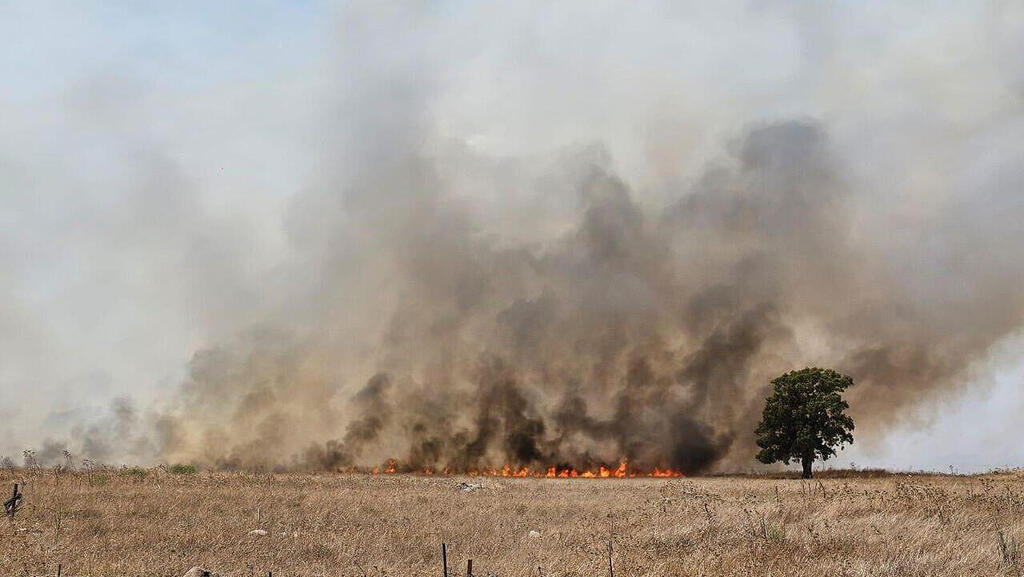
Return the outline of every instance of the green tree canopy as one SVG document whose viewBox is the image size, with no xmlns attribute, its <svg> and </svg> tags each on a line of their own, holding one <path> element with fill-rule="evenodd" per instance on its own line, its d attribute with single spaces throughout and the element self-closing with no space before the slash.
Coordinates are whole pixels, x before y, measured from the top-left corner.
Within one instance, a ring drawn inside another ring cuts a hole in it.
<svg viewBox="0 0 1024 577">
<path fill-rule="evenodd" d="M 772 381 L 772 391 L 766 400 L 762 420 L 756 430 L 757 444 L 761 449 L 756 456 L 762 463 L 801 461 L 803 468 L 803 478 L 811 478 L 811 465 L 817 457 L 825 461 L 836 454 L 835 447 L 853 442 L 854 421 L 844 412 L 850 407 L 840 394 L 854 383 L 852 378 L 830 369 L 806 368 L 781 375 Z"/>
</svg>

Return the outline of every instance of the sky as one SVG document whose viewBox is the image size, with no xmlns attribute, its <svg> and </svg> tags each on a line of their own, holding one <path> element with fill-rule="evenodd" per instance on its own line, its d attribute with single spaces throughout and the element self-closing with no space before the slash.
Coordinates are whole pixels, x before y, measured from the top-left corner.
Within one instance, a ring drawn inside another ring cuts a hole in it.
<svg viewBox="0 0 1024 577">
<path fill-rule="evenodd" d="M 361 165 L 387 147 L 410 147 L 441 159 L 441 171 L 457 185 L 452 197 L 499 243 L 522 236 L 558 236 L 572 218 L 567 199 L 527 189 L 561 158 L 597 149 L 644 209 L 666 206 L 735 149 L 749 127 L 795 119 L 823 126 L 859 208 L 851 225 L 867 244 L 892 252 L 907 275 L 905 289 L 928 296 L 936 285 L 957 302 L 975 299 L 974 283 L 998 283 L 1007 294 L 1002 329 L 940 395 L 925 395 L 885 429 L 843 451 L 834 465 L 970 471 L 1024 464 L 1019 413 L 1024 409 L 1020 245 L 1024 215 L 1024 7 L 1015 2 L 841 2 L 729 1 L 711 4 L 679 2 L 178 2 L 147 6 L 132 2 L 0 2 L 0 208 L 0 455 L 16 455 L 51 438 L 73 438 L 85 424 L 101 422 L 115 399 L 129 398 L 141 410 L 174 402 L 195 354 L 256 326 L 331 323 L 323 308 L 298 309 L 283 301 L 318 301 L 337 286 L 300 263 L 324 252 L 347 254 L 322 227 L 347 227 L 345 217 L 322 224 L 308 217 L 322 188 L 363 186 Z M 377 315 L 359 287 L 337 293 L 331 306 Z M 941 239 L 963 234 L 966 274 L 940 263 L 951 244 Z M 345 260 L 344 275 L 388 279 L 363 258 Z M 358 197 L 343 208 L 352 219 L 361 209 Z M 351 389 L 370 375 L 353 369 Z M 505 218 L 533 211 L 541 218 Z M 885 216 L 863 217 L 867 207 Z"/>
</svg>

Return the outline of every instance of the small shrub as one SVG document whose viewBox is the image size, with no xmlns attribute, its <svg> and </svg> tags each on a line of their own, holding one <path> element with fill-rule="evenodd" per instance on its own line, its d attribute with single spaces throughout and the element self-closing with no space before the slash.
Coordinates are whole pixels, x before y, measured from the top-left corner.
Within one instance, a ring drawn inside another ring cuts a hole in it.
<svg viewBox="0 0 1024 577">
<path fill-rule="evenodd" d="M 775 543 L 779 543 L 786 540 L 786 533 L 784 523 L 780 522 L 777 523 L 769 521 L 762 517 L 761 520 L 761 535 L 766 542 Z"/>
<path fill-rule="evenodd" d="M 779 543 L 786 540 L 786 533 L 784 521 L 770 521 L 762 512 L 756 519 L 752 512 L 748 509 L 743 509 L 750 524 L 749 531 L 751 536 L 756 539 L 762 539 L 766 542 L 771 543 Z M 706 507 L 710 524 L 713 519 L 713 515 Z"/>
<path fill-rule="evenodd" d="M 139 478 L 145 478 L 148 474 L 148 470 L 144 468 L 136 466 L 129 467 L 125 466 L 120 470 L 120 474 L 125 476 Z"/>
<path fill-rule="evenodd" d="M 1020 544 L 1017 538 L 1007 534 L 1004 530 L 999 530 L 998 535 L 998 541 L 999 549 L 1004 565 L 1011 567 L 1015 567 L 1019 561 L 1020 557 Z"/>
<path fill-rule="evenodd" d="M 178 475 L 187 474 L 191 475 L 197 473 L 197 469 L 194 465 L 188 464 L 172 464 L 168 469 L 169 473 Z"/>
</svg>

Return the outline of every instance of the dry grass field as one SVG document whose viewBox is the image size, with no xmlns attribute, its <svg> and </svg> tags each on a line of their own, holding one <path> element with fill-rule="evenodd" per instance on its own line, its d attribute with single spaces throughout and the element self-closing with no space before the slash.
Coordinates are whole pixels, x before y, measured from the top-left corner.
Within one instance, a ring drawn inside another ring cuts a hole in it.
<svg viewBox="0 0 1024 577">
<path fill-rule="evenodd" d="M 1020 575 L 1023 564 L 1017 542 L 1024 533 L 1024 479 L 1012 473 L 968 477 L 901 475 L 873 478 L 828 478 L 806 482 L 790 479 L 736 478 L 564 480 L 560 479 L 476 479 L 483 487 L 469 492 L 459 489 L 460 478 L 400 476 L 199 473 L 175 475 L 165 470 L 126 469 L 87 473 L 0 471 L 6 492 L 14 481 L 24 484 L 25 504 L 12 523 L 4 519 L 0 542 L 0 575 L 54 575 L 59 561 L 65 575 L 181 575 L 195 564 L 231 576 L 321 575 L 359 577 L 441 575 L 440 543 L 448 543 L 452 575 L 464 575 L 466 558 L 473 558 L 474 574 L 527 577 L 608 575 L 608 545 L 611 541 L 615 576 L 864 575 L 925 576 Z"/>
</svg>

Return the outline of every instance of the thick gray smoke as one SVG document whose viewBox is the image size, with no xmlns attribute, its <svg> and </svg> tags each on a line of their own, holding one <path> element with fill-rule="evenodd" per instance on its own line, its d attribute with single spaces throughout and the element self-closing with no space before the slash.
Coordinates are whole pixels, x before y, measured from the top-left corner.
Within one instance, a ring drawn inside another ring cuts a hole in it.
<svg viewBox="0 0 1024 577">
<path fill-rule="evenodd" d="M 71 243 L 140 260 L 134 313 L 161 304 L 200 325 L 174 354 L 190 358 L 184 379 L 167 384 L 160 402 L 116 400 L 101 419 L 69 413 L 71 438 L 36 442 L 43 460 L 58 460 L 65 449 L 96 460 L 181 461 L 223 468 L 336 468 L 377 465 L 390 458 L 409 469 L 615 465 L 624 458 L 635 468 L 671 467 L 688 473 L 750 466 L 755 425 L 771 377 L 807 365 L 833 366 L 856 379 L 850 395 L 859 441 L 873 438 L 918 408 L 959 390 L 994 345 L 1019 332 L 1024 320 L 1024 219 L 1021 78 L 1016 63 L 1019 13 L 1006 8 L 937 22 L 913 37 L 886 28 L 877 34 L 890 42 L 871 52 L 846 17 L 772 3 L 693 12 L 660 6 L 576 16 L 540 10 L 561 27 L 557 34 L 516 7 L 447 14 L 426 8 L 357 6 L 340 11 L 324 62 L 280 81 L 298 94 L 290 106 L 235 90 L 243 128 L 255 118 L 300 116 L 293 154 L 304 161 L 284 179 L 292 189 L 263 214 L 233 189 L 226 212 L 252 210 L 253 218 L 212 217 L 200 191 L 208 188 L 141 126 L 158 125 L 144 109 L 123 126 L 113 118 L 133 109 L 94 87 L 67 105 L 109 127 L 141 175 L 126 177 L 124 210 Z M 936 38 L 970 38 L 983 30 L 991 41 L 962 56 L 971 66 L 921 60 Z M 263 169 L 242 154 L 238 172 Z M 258 130 L 237 147 L 245 149 L 264 138 Z M 161 325 L 146 328 L 157 344 Z"/>
<path fill-rule="evenodd" d="M 402 467 L 463 470 L 510 463 L 519 466 L 569 465 L 581 468 L 627 460 L 637 468 L 669 467 L 693 473 L 747 459 L 766 384 L 774 374 L 812 362 L 837 367 L 857 379 L 852 402 L 863 430 L 891 422 L 905 407 L 956 385 L 966 369 L 991 344 L 1019 326 L 1024 301 L 1003 283 L 1022 271 L 974 271 L 969 298 L 949 293 L 949 285 L 924 286 L 916 276 L 936 265 L 921 262 L 921 272 L 905 268 L 907 255 L 885 239 L 865 235 L 854 197 L 823 126 L 807 119 L 753 126 L 734 143 L 733 151 L 660 210 L 642 208 L 601 151 L 588 150 L 561 159 L 550 178 L 571 183 L 579 205 L 565 231 L 551 238 L 497 239 L 472 218 L 432 159 L 399 149 L 378 172 L 364 175 L 355 189 L 318 192 L 317 207 L 344 206 L 335 217 L 318 209 L 318 226 L 329 239 L 342 230 L 361 247 L 327 241 L 316 292 L 368 310 L 380 330 L 364 342 L 373 369 L 364 388 L 351 395 L 332 365 L 348 355 L 330 323 L 332 298 L 315 305 L 324 325 L 301 335 L 262 333 L 196 355 L 177 417 L 181 442 L 164 447 L 167 455 L 225 467 L 313 466 L 327 468 L 376 463 L 395 457 Z M 351 300 L 331 279 L 351 277 L 353 262 L 363 262 L 368 280 L 388 297 Z M 930 243 L 956 238 L 956 231 L 945 231 Z"/>
</svg>

